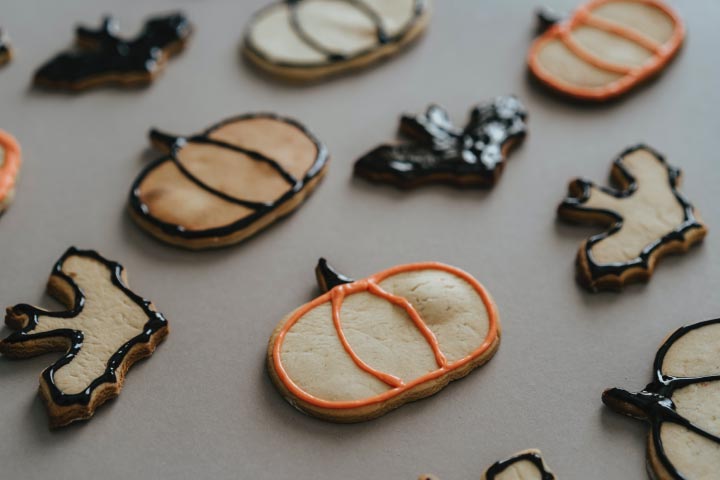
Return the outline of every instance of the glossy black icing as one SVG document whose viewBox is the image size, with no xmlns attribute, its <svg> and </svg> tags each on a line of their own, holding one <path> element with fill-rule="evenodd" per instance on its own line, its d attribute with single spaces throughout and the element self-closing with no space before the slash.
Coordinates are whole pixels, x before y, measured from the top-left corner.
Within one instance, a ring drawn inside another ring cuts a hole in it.
<svg viewBox="0 0 720 480">
<path fill-rule="evenodd" d="M 427 0 L 415 0 L 412 18 L 404 28 L 394 35 L 388 35 L 384 28 L 382 18 L 369 6 L 362 0 L 336 0 L 340 2 L 345 2 L 355 7 L 374 23 L 376 30 L 376 45 L 349 55 L 326 47 L 314 39 L 311 32 L 306 31 L 299 18 L 298 9 L 304 0 L 281 0 L 263 8 L 254 15 L 250 22 L 251 24 L 267 12 L 281 4 L 286 4 L 290 11 L 289 18 L 290 26 L 305 44 L 325 56 L 325 61 L 318 63 L 296 63 L 277 61 L 269 57 L 253 43 L 249 35 L 249 29 L 245 36 L 244 45 L 252 54 L 265 61 L 282 67 L 303 69 L 322 68 L 328 64 L 344 61 L 349 61 L 367 55 L 385 44 L 399 43 L 409 31 L 413 29 L 422 16 L 428 9 Z"/>
<path fill-rule="evenodd" d="M 627 187 L 621 190 L 596 185 L 592 182 L 582 179 L 576 179 L 571 188 L 572 194 L 562 202 L 559 208 L 561 215 L 563 210 L 572 210 L 580 212 L 591 212 L 600 214 L 608 218 L 611 225 L 607 231 L 590 237 L 585 245 L 585 252 L 593 282 L 606 275 L 620 275 L 626 270 L 639 267 L 648 270 L 650 257 L 655 251 L 669 242 L 678 241 L 683 241 L 687 232 L 691 230 L 704 228 L 694 215 L 694 208 L 677 189 L 680 170 L 667 164 L 665 157 L 647 145 L 639 144 L 625 150 L 614 160 L 613 166 L 619 173 Z M 676 228 L 657 241 L 645 247 L 638 257 L 628 262 L 607 264 L 599 264 L 593 259 L 592 250 L 593 246 L 604 239 L 620 231 L 623 225 L 623 218 L 613 211 L 584 206 L 590 197 L 590 190 L 593 186 L 606 193 L 620 199 L 630 197 L 637 188 L 637 181 L 629 172 L 623 163 L 624 157 L 638 150 L 645 150 L 652 154 L 656 159 L 666 167 L 671 189 L 675 197 L 684 210 L 684 221 Z"/>
<path fill-rule="evenodd" d="M 331 266 L 327 262 L 325 258 L 320 258 L 315 270 L 316 277 L 319 289 L 324 293 L 339 285 L 350 283 L 352 283 L 354 280 L 338 272 Z"/>
<path fill-rule="evenodd" d="M 54 402 L 58 405 L 67 406 L 76 404 L 87 405 L 94 390 L 103 384 L 117 382 L 115 372 L 134 345 L 149 342 L 150 338 L 159 331 L 167 327 L 168 323 L 164 316 L 152 308 L 149 302 L 129 289 L 122 279 L 123 268 L 119 263 L 108 260 L 93 250 L 80 250 L 71 246 L 56 263 L 51 274 L 69 284 L 73 290 L 74 305 L 66 311 L 51 312 L 26 304 L 20 304 L 8 309 L 15 315 L 26 315 L 28 319 L 27 325 L 0 342 L 0 352 L 4 352 L 3 346 L 48 338 L 66 338 L 70 344 L 66 354 L 43 372 L 42 377 Z M 94 380 L 85 391 L 75 394 L 66 394 L 57 387 L 54 381 L 54 373 L 72 361 L 82 348 L 84 336 L 82 331 L 69 329 L 61 329 L 38 333 L 32 333 L 40 321 L 39 316 L 68 319 L 72 319 L 81 313 L 85 303 L 85 296 L 71 276 L 63 272 L 62 268 L 66 259 L 75 256 L 87 257 L 102 263 L 109 270 L 112 283 L 131 301 L 143 309 L 148 318 L 143 333 L 131 339 L 112 355 L 103 374 Z"/>
<path fill-rule="evenodd" d="M 661 426 L 666 422 L 677 424 L 700 436 L 720 445 L 720 438 L 696 426 L 691 422 L 677 413 L 672 397 L 675 391 L 686 386 L 711 382 L 720 381 L 720 374 L 701 377 L 680 378 L 671 376 L 663 373 L 663 364 L 667 353 L 673 345 L 682 337 L 692 331 L 713 325 L 720 324 L 720 319 L 714 319 L 683 327 L 674 332 L 663 344 L 658 351 L 654 363 L 654 380 L 641 391 L 636 393 L 632 393 L 616 388 L 609 389 L 603 392 L 602 399 L 607 406 L 620 413 L 646 421 L 651 427 L 652 440 L 656 454 L 664 467 L 676 480 L 687 480 L 670 461 L 665 451 L 661 436 Z"/>
<path fill-rule="evenodd" d="M 389 183 L 403 187 L 411 187 L 427 183 L 449 183 L 473 186 L 491 186 L 497 179 L 505 162 L 504 150 L 510 143 L 523 139 L 526 134 L 526 109 L 515 96 L 500 96 L 489 104 L 477 106 L 472 109 L 468 123 L 463 129 L 454 126 L 445 110 L 432 104 L 423 115 L 411 116 L 406 115 L 401 118 L 400 132 L 411 141 L 398 145 L 382 145 L 361 157 L 355 164 L 354 173 L 367 179 Z"/>
<path fill-rule="evenodd" d="M 148 81 L 160 67 L 168 52 L 184 45 L 191 33 L 192 28 L 186 17 L 180 12 L 148 19 L 139 35 L 130 41 L 117 37 L 118 23 L 110 17 L 106 17 L 98 30 L 79 26 L 76 30 L 77 48 L 58 54 L 38 69 L 35 75 L 35 83 L 63 88 L 77 87 L 95 78 L 107 76 L 122 76 L 135 77 Z"/>
<path fill-rule="evenodd" d="M 143 219 L 160 228 L 165 234 L 186 239 L 216 238 L 227 236 L 257 221 L 295 196 L 313 179 L 319 175 L 329 159 L 327 148 L 310 132 L 302 125 L 294 120 L 267 113 L 257 113 L 238 116 L 223 121 L 211 127 L 201 134 L 188 137 L 177 137 L 152 130 L 149 135 L 155 146 L 165 146 L 170 153 L 152 162 L 142 170 L 132 185 L 129 197 L 129 206 L 134 213 Z M 148 174 L 168 161 L 173 162 L 184 176 L 201 188 L 229 202 L 237 204 L 253 210 L 252 213 L 226 226 L 202 230 L 187 230 L 183 226 L 165 222 L 152 215 L 140 197 L 140 186 Z M 255 160 L 268 163 L 287 181 L 291 188 L 274 202 L 266 203 L 252 202 L 231 196 L 208 185 L 187 170 L 177 158 L 177 153 L 189 142 L 211 144 L 233 150 L 246 155 Z M 303 178 L 296 179 L 276 161 L 257 152 L 210 138 L 212 132 L 228 124 L 257 118 L 267 118 L 286 123 L 298 129 L 315 145 L 317 152 L 315 161 Z"/>
<path fill-rule="evenodd" d="M 553 480 L 555 479 L 554 475 L 546 470 L 542 459 L 538 453 L 532 452 L 525 452 L 504 461 L 497 462 L 488 469 L 485 475 L 486 480 L 493 480 L 508 468 L 517 463 L 526 461 L 531 463 L 536 467 L 538 472 L 541 476 L 541 480 Z"/>
</svg>

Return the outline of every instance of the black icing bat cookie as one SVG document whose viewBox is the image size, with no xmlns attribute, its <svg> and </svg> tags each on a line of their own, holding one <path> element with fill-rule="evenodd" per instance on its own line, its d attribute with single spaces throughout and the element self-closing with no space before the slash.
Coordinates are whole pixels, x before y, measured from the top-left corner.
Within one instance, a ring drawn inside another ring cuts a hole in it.
<svg viewBox="0 0 720 480">
<path fill-rule="evenodd" d="M 410 188 L 433 183 L 444 183 L 466 187 L 491 187 L 499 178 L 505 163 L 505 158 L 510 149 L 525 137 L 527 112 L 522 103 L 514 96 L 500 96 L 490 103 L 473 108 L 467 125 L 462 129 L 453 125 L 446 111 L 439 106 L 431 105 L 424 114 L 415 116 L 403 115 L 400 124 L 400 133 L 409 139 L 408 143 L 397 145 L 381 145 L 359 159 L 355 164 L 354 171 L 355 175 L 374 181 L 392 184 L 402 188 Z"/>
<path fill-rule="evenodd" d="M 650 427 L 647 456 L 649 470 L 657 480 L 717 480 L 720 470 L 720 318 L 683 327 L 674 332 L 659 349 L 654 362 L 654 380 L 640 392 L 632 393 L 616 388 L 606 390 L 601 397 L 604 403 L 617 412 L 647 422 Z"/>
<path fill-rule="evenodd" d="M 17 331 L 0 342 L 0 353 L 9 358 L 27 358 L 55 351 L 66 352 L 63 356 L 43 372 L 40 378 L 40 394 L 48 409 L 51 427 L 60 427 L 75 421 L 90 418 L 98 406 L 119 394 L 127 371 L 135 362 L 151 354 L 168 333 L 168 322 L 161 313 L 157 312 L 152 304 L 129 289 L 122 266 L 90 250 L 80 250 L 71 246 L 55 265 L 47 285 L 48 293 L 60 301 L 67 310 L 49 311 L 25 304 L 8 307 L 5 320 L 8 327 Z"/>
<path fill-rule="evenodd" d="M 76 30 L 76 48 L 59 54 L 40 67 L 34 75 L 34 84 L 56 89 L 71 90 L 82 90 L 101 85 L 114 84 L 125 86 L 135 86 L 150 83 L 164 67 L 168 59 L 183 50 L 192 32 L 192 26 L 184 15 L 179 12 L 148 19 L 139 35 L 130 41 L 117 37 L 118 25 L 112 17 L 106 17 L 98 30 L 79 26 Z"/>
</svg>

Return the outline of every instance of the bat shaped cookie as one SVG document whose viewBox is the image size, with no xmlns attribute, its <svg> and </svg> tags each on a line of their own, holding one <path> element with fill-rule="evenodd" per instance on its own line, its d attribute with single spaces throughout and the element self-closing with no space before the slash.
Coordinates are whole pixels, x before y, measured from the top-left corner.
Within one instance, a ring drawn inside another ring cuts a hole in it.
<svg viewBox="0 0 720 480">
<path fill-rule="evenodd" d="M 245 33 L 243 52 L 248 59 L 268 73 L 293 81 L 313 81 L 352 70 L 364 68 L 399 52 L 423 33 L 430 19 L 430 0 L 275 0 L 254 14 Z"/>
<path fill-rule="evenodd" d="M 21 150 L 19 145 L 13 136 L 6 132 L 0 129 L 0 215 L 7 208 L 14 198 L 16 182 L 20 170 L 21 160 Z"/>
<path fill-rule="evenodd" d="M 660 72 L 670 61 L 678 51 L 684 39 L 685 31 L 682 21 L 668 5 L 659 0 L 591 0 L 578 8 L 570 18 L 558 21 L 533 43 L 528 56 L 529 69 L 542 83 L 563 94 L 583 100 L 602 101 L 619 96 Z M 542 15 L 541 20 L 545 25 L 553 20 L 549 15 Z"/>
<path fill-rule="evenodd" d="M 66 251 L 54 267 L 47 285 L 48 293 L 65 305 L 66 310 L 50 311 L 24 304 L 8 307 L 5 320 L 8 327 L 17 331 L 0 342 L 0 353 L 9 358 L 26 358 L 57 351 L 65 352 L 61 358 L 43 372 L 40 378 L 40 394 L 48 408 L 50 427 L 60 427 L 75 421 L 90 418 L 98 406 L 119 394 L 127 371 L 137 361 L 152 354 L 156 346 L 168 333 L 168 322 L 151 304 L 128 288 L 123 266 L 106 259 L 94 251 L 72 248 Z"/>
<path fill-rule="evenodd" d="M 600 187 L 586 180 L 576 179 L 570 183 L 568 196 L 559 206 L 558 213 L 561 218 L 576 222 L 599 224 L 609 227 L 606 232 L 596 235 L 583 242 L 577 255 L 578 278 L 581 284 L 592 290 L 609 289 L 619 289 L 627 282 L 649 279 L 658 260 L 665 254 L 683 252 L 706 236 L 707 229 L 700 221 L 694 208 L 677 189 L 680 182 L 680 170 L 668 165 L 661 155 L 649 147 L 639 145 L 626 150 L 614 161 L 610 176 L 620 189 Z"/>
<path fill-rule="evenodd" d="M 480 480 L 555 480 L 555 477 L 545 463 L 539 450 L 531 449 L 516 454 L 507 460 L 497 462 L 488 468 Z M 417 480 L 439 480 L 434 475 L 422 475 Z"/>
<path fill-rule="evenodd" d="M 118 24 L 111 16 L 104 19 L 101 28 L 95 30 L 79 26 L 76 31 L 76 49 L 59 54 L 40 67 L 35 74 L 34 80 L 35 84 L 51 88 L 69 90 L 82 90 L 101 85 L 116 84 L 123 86 L 132 86 L 146 84 L 152 81 L 164 67 L 168 59 L 183 50 L 192 32 L 192 28 L 185 16 L 178 13 L 148 19 L 139 35 L 130 41 L 117 37 Z"/>
<path fill-rule="evenodd" d="M 153 145 L 167 154 L 146 167 L 135 180 L 129 196 L 129 207 L 132 218 L 143 228 L 156 237 L 168 243 L 193 249 L 219 247 L 236 243 L 254 234 L 297 209 L 318 184 L 325 173 L 329 159 L 326 147 L 311 133 L 296 121 L 271 114 L 261 113 L 243 115 L 223 121 L 200 134 L 187 137 L 173 136 L 153 130 L 150 135 Z"/>
<path fill-rule="evenodd" d="M 514 96 L 502 96 L 487 104 L 474 107 L 465 128 L 459 128 L 453 125 L 446 111 L 435 105 L 431 105 L 424 114 L 415 116 L 405 115 L 401 118 L 400 133 L 408 138 L 408 142 L 397 145 L 381 145 L 363 156 L 356 163 L 354 169 L 355 175 L 374 181 L 392 184 L 402 188 L 410 188 L 433 183 L 444 183 L 466 187 L 488 187 L 494 185 L 499 178 L 504 166 L 506 156 L 512 147 L 522 140 L 526 133 L 526 110 L 522 103 Z"/>
<path fill-rule="evenodd" d="M 268 368 L 272 379 L 285 399 L 301 411 L 327 420 L 341 422 L 357 422 L 372 419 L 404 404 L 436 393 L 453 380 L 463 377 L 489 360 L 497 350 L 501 338 L 497 310 L 488 292 L 469 274 L 457 268 L 434 262 L 399 265 L 356 282 L 338 274 L 321 259 L 316 272 L 323 295 L 297 309 L 280 322 L 271 337 L 268 348 Z"/>
<path fill-rule="evenodd" d="M 720 468 L 720 319 L 715 319 L 680 328 L 667 338 L 658 351 L 653 366 L 653 380 L 640 392 L 632 393 L 616 388 L 606 390 L 601 397 L 604 403 L 617 412 L 645 421 L 650 427 L 647 452 L 648 468 L 656 480 L 712 480 L 718 478 Z"/>
</svg>

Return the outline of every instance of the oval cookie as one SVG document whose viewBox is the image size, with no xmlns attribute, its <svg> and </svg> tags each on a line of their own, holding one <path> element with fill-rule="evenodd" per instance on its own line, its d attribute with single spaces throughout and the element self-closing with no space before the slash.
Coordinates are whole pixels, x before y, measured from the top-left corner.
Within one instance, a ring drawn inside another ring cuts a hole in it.
<svg viewBox="0 0 720 480">
<path fill-rule="evenodd" d="M 676 53 L 681 45 L 685 35 L 685 30 L 681 19 L 669 6 L 658 0 L 593 0 L 580 7 L 568 20 L 560 22 L 552 27 L 535 41 L 529 52 L 528 63 L 531 71 L 541 82 L 562 93 L 579 99 L 601 101 L 621 95 L 663 69 Z"/>
<path fill-rule="evenodd" d="M 330 290 L 296 310 L 280 323 L 269 342 L 268 363 L 271 377 L 285 398 L 300 410 L 323 419 L 340 422 L 357 422 L 377 417 L 405 403 L 431 395 L 490 359 L 499 346 L 500 334 L 497 310 L 488 292 L 472 276 L 457 268 L 433 262 L 397 266 L 358 281 L 327 274 L 331 271 L 322 260 L 317 270 L 321 288 Z"/>
<path fill-rule="evenodd" d="M 295 210 L 315 187 L 324 174 L 328 159 L 327 148 L 298 122 L 270 114 L 248 114 L 221 122 L 201 134 L 189 137 L 175 137 L 155 131 L 150 133 L 153 144 L 168 154 L 146 166 L 135 181 L 130 192 L 129 205 L 131 215 L 141 227 L 165 242 L 193 249 L 219 247 L 239 242 Z"/>
</svg>

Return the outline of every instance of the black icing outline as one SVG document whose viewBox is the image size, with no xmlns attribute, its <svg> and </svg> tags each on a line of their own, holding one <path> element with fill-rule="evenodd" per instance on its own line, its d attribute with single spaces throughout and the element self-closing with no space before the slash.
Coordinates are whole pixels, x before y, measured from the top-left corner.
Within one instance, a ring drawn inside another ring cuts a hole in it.
<svg viewBox="0 0 720 480">
<path fill-rule="evenodd" d="M 591 276 L 590 280 L 593 285 L 605 276 L 615 276 L 619 277 L 627 270 L 639 267 L 645 271 L 649 270 L 649 259 L 656 250 L 665 244 L 675 241 L 685 242 L 685 234 L 689 231 L 695 229 L 705 229 L 704 225 L 698 221 L 694 214 L 694 207 L 677 189 L 681 171 L 667 163 L 664 156 L 645 144 L 638 144 L 628 148 L 618 155 L 613 162 L 613 171 L 616 167 L 627 184 L 626 189 L 620 190 L 598 185 L 588 180 L 578 178 L 571 184 L 571 188 L 579 188 L 581 192 L 579 196 L 568 195 L 559 206 L 559 211 L 562 217 L 562 210 L 601 214 L 616 221 L 606 231 L 592 236 L 585 242 L 584 255 L 587 261 Z M 638 150 L 645 150 L 655 157 L 660 163 L 666 167 L 671 190 L 684 211 L 684 221 L 671 232 L 644 248 L 639 256 L 629 262 L 619 262 L 608 264 L 599 264 L 594 261 L 591 250 L 593 246 L 608 237 L 616 233 L 622 228 L 623 220 L 619 214 L 611 210 L 585 207 L 584 203 L 589 200 L 593 186 L 604 193 L 619 199 L 630 197 L 638 187 L 636 180 L 629 172 L 623 163 L 624 157 Z"/>
<path fill-rule="evenodd" d="M 2 29 L 0 29 L 0 66 L 4 65 L 9 62 L 12 56 L 12 49 L 8 37 Z"/>
<path fill-rule="evenodd" d="M 117 35 L 118 27 L 116 20 L 111 15 L 104 18 L 99 29 L 93 29 L 82 26 L 77 27 L 75 32 L 76 46 L 57 54 L 38 68 L 34 76 L 34 83 L 55 88 L 79 88 L 86 82 L 107 76 L 142 75 L 153 75 L 162 65 L 167 56 L 166 51 L 184 45 L 192 33 L 193 28 L 186 16 L 180 12 L 173 12 L 165 15 L 146 18 L 140 33 L 132 39 L 126 39 Z M 102 84 L 115 82 L 111 80 Z"/>
<path fill-rule="evenodd" d="M 123 266 L 118 263 L 108 260 L 93 250 L 80 250 L 75 247 L 70 247 L 57 262 L 53 268 L 51 276 L 58 278 L 72 287 L 75 303 L 71 310 L 59 311 L 48 311 L 26 304 L 19 304 L 8 310 L 15 314 L 28 316 L 28 323 L 24 328 L 10 335 L 0 342 L 0 348 L 4 344 L 16 344 L 39 339 L 64 337 L 71 343 L 66 354 L 42 372 L 42 379 L 46 386 L 54 403 L 60 406 L 88 405 L 94 390 L 106 383 L 117 384 L 115 372 L 127 355 L 135 345 L 149 342 L 153 335 L 169 325 L 163 314 L 152 309 L 151 302 L 132 292 L 122 279 Z M 85 295 L 74 280 L 62 270 L 65 260 L 75 256 L 86 257 L 102 263 L 109 270 L 112 283 L 137 305 L 141 307 L 148 317 L 143 333 L 129 340 L 110 357 L 105 372 L 94 380 L 85 391 L 75 394 L 64 394 L 56 385 L 53 378 L 54 372 L 71 362 L 77 353 L 81 350 L 84 336 L 82 331 L 65 328 L 35 334 L 31 332 L 39 325 L 39 316 L 68 319 L 74 318 L 81 313 L 85 302 Z"/>
<path fill-rule="evenodd" d="M 254 56 L 269 64 L 284 68 L 295 68 L 305 70 L 317 68 L 324 68 L 332 64 L 340 62 L 349 62 L 372 53 L 385 45 L 400 43 L 404 38 L 415 26 L 429 9 L 427 0 L 415 0 L 413 15 L 404 28 L 394 35 L 389 37 L 385 32 L 380 16 L 361 0 L 336 0 L 351 4 L 367 15 L 376 25 L 378 42 L 375 46 L 361 50 L 351 55 L 340 54 L 329 50 L 316 42 L 302 27 L 298 21 L 296 12 L 297 6 L 304 0 L 280 0 L 264 7 L 257 11 L 248 22 L 250 26 L 267 11 L 285 3 L 290 10 L 290 25 L 306 45 L 326 56 L 325 62 L 311 63 L 298 63 L 274 60 L 267 55 L 252 42 L 250 35 L 250 28 L 246 29 L 243 42 L 244 46 Z"/>
<path fill-rule="evenodd" d="M 669 460 L 661 440 L 661 429 L 664 422 L 674 423 L 685 428 L 690 431 L 720 445 L 720 437 L 711 434 L 698 427 L 677 413 L 672 398 L 673 393 L 678 389 L 694 384 L 715 381 L 720 381 L 720 374 L 701 377 L 675 377 L 666 375 L 661 371 L 665 356 L 674 343 L 689 332 L 711 325 L 720 324 L 720 317 L 679 328 L 669 337 L 658 350 L 653 364 L 654 374 L 654 380 L 641 391 L 636 393 L 631 393 L 622 389 L 614 388 L 606 390 L 601 397 L 606 405 L 620 413 L 631 416 L 628 411 L 622 409 L 622 404 L 629 405 L 642 412 L 646 417 L 640 418 L 650 424 L 652 439 L 656 454 L 667 471 L 677 480 L 686 480 Z"/>
<path fill-rule="evenodd" d="M 382 144 L 359 158 L 354 164 L 354 174 L 374 182 L 391 184 L 403 188 L 411 188 L 427 184 L 442 183 L 466 187 L 490 187 L 495 184 L 506 163 L 505 148 L 523 140 L 527 134 L 527 109 L 515 95 L 497 96 L 490 102 L 472 107 L 468 121 L 464 128 L 455 127 L 445 110 L 433 104 L 428 107 L 425 113 L 418 115 L 402 115 L 400 123 L 400 131 L 409 141 L 398 145 Z"/>
<path fill-rule="evenodd" d="M 196 239 L 225 237 L 254 223 L 302 191 L 308 183 L 320 174 L 329 160 L 328 149 L 308 129 L 295 120 L 270 113 L 252 113 L 237 116 L 224 120 L 206 129 L 203 133 L 186 138 L 182 137 L 170 137 L 155 131 L 150 132 L 151 137 L 164 137 L 173 139 L 170 153 L 148 164 L 138 175 L 132 185 L 129 196 L 129 205 L 133 213 L 158 228 L 166 235 L 186 239 Z M 187 178 L 203 189 L 227 201 L 253 209 L 256 211 L 228 225 L 202 230 L 186 230 L 180 225 L 165 222 L 151 215 L 147 206 L 141 202 L 139 191 L 140 186 L 148 174 L 166 161 L 172 161 Z M 274 202 L 268 203 L 250 202 L 227 195 L 207 185 L 187 171 L 177 159 L 175 155 L 187 142 L 195 142 L 211 144 L 243 153 L 256 160 L 271 163 L 291 185 L 290 189 Z M 212 132 L 231 123 L 260 118 L 264 118 L 283 122 L 296 128 L 314 144 L 317 150 L 316 159 L 302 179 L 295 179 L 274 160 L 270 159 L 259 153 L 212 139 L 208 137 Z M 289 180 L 295 180 L 294 184 Z"/>
<path fill-rule="evenodd" d="M 486 480 L 494 480 L 496 477 L 514 464 L 524 461 L 529 461 L 535 466 L 540 474 L 542 480 L 555 480 L 555 476 L 550 472 L 546 470 L 543 460 L 539 453 L 530 451 L 514 456 L 504 461 L 497 462 L 487 469 L 485 476 Z"/>
</svg>

